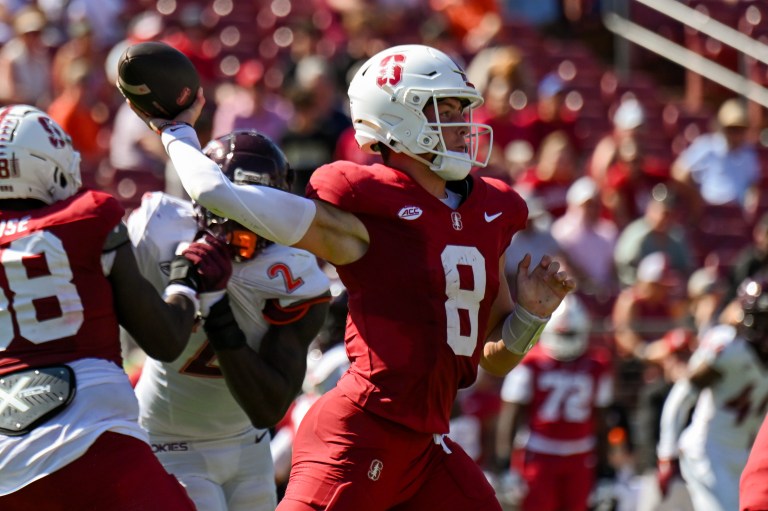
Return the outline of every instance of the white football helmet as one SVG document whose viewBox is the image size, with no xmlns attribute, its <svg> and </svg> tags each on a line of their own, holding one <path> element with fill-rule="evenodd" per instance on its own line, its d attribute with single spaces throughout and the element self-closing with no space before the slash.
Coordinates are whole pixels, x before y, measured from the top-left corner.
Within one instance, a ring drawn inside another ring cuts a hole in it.
<svg viewBox="0 0 768 511">
<path fill-rule="evenodd" d="M 473 110 L 482 105 L 483 99 L 479 91 L 469 82 L 463 69 L 442 51 L 424 45 L 401 45 L 382 51 L 365 62 L 351 80 L 348 92 L 350 100 L 350 111 L 358 143 L 363 150 L 370 153 L 376 153 L 375 143 L 384 144 L 396 152 L 402 152 L 426 164 L 445 180 L 459 180 L 465 178 L 473 166 L 487 166 L 492 146 L 492 130 L 490 126 L 473 122 Z M 428 122 L 423 110 L 428 104 L 437 105 L 437 101 L 445 98 L 458 98 L 465 106 L 466 123 L 452 123 Z M 466 126 L 469 153 L 448 151 L 440 128 L 448 126 Z M 481 137 L 488 137 L 486 153 L 480 161 L 479 153 Z"/>
<path fill-rule="evenodd" d="M 552 357 L 561 361 L 569 361 L 577 358 L 585 352 L 588 346 L 591 324 L 588 313 L 579 298 L 572 294 L 568 294 L 554 312 L 541 334 L 539 341 L 545 351 Z"/>
<path fill-rule="evenodd" d="M 42 111 L 30 105 L 11 105 L 0 109 L 0 199 L 10 199 L 27 198 L 38 199 L 48 204 L 65 199 L 75 194 L 82 184 L 80 172 L 80 153 L 74 150 L 70 136 L 52 119 Z"/>
</svg>

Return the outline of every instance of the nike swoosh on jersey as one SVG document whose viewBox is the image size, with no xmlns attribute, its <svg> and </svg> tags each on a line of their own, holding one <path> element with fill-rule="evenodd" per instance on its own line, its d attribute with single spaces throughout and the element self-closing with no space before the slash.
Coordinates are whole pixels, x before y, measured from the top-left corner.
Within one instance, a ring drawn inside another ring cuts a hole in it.
<svg viewBox="0 0 768 511">
<path fill-rule="evenodd" d="M 498 213 L 491 215 L 487 214 L 489 213 L 484 213 L 484 215 L 485 221 L 489 223 L 493 221 L 502 215 L 502 212 L 498 212 Z"/>
</svg>

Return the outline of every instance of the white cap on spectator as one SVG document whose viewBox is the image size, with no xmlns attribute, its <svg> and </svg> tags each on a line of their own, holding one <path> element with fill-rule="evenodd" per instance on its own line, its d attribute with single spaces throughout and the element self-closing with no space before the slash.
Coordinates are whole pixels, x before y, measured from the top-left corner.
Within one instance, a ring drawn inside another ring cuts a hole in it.
<svg viewBox="0 0 768 511">
<path fill-rule="evenodd" d="M 717 272 L 714 268 L 702 267 L 693 272 L 689 278 L 687 284 L 687 291 L 690 299 L 695 299 L 707 294 L 719 291 L 723 289 L 723 284 L 718 277 Z"/>
<path fill-rule="evenodd" d="M 615 126 L 621 129 L 628 130 L 636 128 L 643 124 L 645 119 L 644 109 L 637 99 L 632 98 L 622 101 L 613 116 L 613 122 Z"/>
<path fill-rule="evenodd" d="M 747 111 L 742 101 L 736 98 L 732 98 L 724 102 L 718 110 L 717 118 L 720 125 L 725 128 L 732 127 L 743 127 L 745 128 L 749 126 Z"/>
<path fill-rule="evenodd" d="M 572 183 L 567 192 L 566 198 L 568 206 L 578 206 L 586 202 L 599 196 L 599 191 L 596 182 L 591 177 L 583 176 Z"/>
<path fill-rule="evenodd" d="M 33 8 L 27 8 L 19 11 L 19 12 L 13 22 L 14 29 L 17 34 L 21 35 L 33 32 L 39 32 L 46 26 L 46 20 L 44 15 L 39 11 Z"/>
<path fill-rule="evenodd" d="M 656 283 L 667 285 L 675 285 L 678 281 L 674 274 L 674 272 L 670 266 L 668 258 L 663 252 L 654 252 L 644 257 L 640 262 L 637 271 L 637 281 Z"/>
</svg>

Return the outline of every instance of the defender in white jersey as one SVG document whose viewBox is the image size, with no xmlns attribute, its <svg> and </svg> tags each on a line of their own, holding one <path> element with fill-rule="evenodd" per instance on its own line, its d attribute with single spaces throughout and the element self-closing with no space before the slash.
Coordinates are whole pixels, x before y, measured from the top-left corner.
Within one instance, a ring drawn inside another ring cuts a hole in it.
<svg viewBox="0 0 768 511">
<path fill-rule="evenodd" d="M 689 362 L 690 375 L 675 383 L 664 405 L 658 451 L 661 479 L 667 478 L 679 458 L 679 468 L 688 488 L 694 508 L 709 511 L 726 511 L 739 509 L 739 478 L 745 466 L 752 444 L 765 415 L 768 398 L 768 369 L 764 335 L 756 335 L 751 308 L 755 301 L 743 285 L 739 295 L 744 313 L 742 322 L 738 326 L 720 325 L 708 330 Z M 691 409 L 695 406 L 689 426 L 685 425 Z"/>
<path fill-rule="evenodd" d="M 136 389 L 140 404 L 140 424 L 149 431 L 154 450 L 168 471 L 180 480 L 199 509 L 208 511 L 273 510 L 276 506 L 276 492 L 268 431 L 283 415 L 300 390 L 306 367 L 307 348 L 324 319 L 329 299 L 329 282 L 312 253 L 267 242 L 231 221 L 216 216 L 197 205 L 158 192 L 146 195 L 127 223 L 141 273 L 161 290 L 167 279 L 165 270 L 179 245 L 194 239 L 202 227 L 227 237 L 235 260 L 227 291 L 231 312 L 247 344 L 235 341 L 215 342 L 208 327 L 214 312 L 206 320 L 205 328 L 193 333 L 185 351 L 173 364 L 147 360 Z M 205 152 L 233 182 L 267 184 L 288 190 L 292 173 L 282 153 L 267 137 L 253 131 L 233 133 L 210 142 Z"/>
</svg>

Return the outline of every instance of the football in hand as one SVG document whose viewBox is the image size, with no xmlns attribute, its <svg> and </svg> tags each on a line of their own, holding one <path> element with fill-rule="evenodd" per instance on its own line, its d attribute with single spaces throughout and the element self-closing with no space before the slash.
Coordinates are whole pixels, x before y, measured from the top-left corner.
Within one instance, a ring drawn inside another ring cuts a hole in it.
<svg viewBox="0 0 768 511">
<path fill-rule="evenodd" d="M 193 63 L 180 51 L 165 43 L 152 41 L 139 43 L 129 46 L 122 54 L 118 62 L 118 75 L 117 86 L 120 91 L 135 107 L 151 117 L 172 119 L 194 102 L 200 85 L 200 79 Z"/>
</svg>

